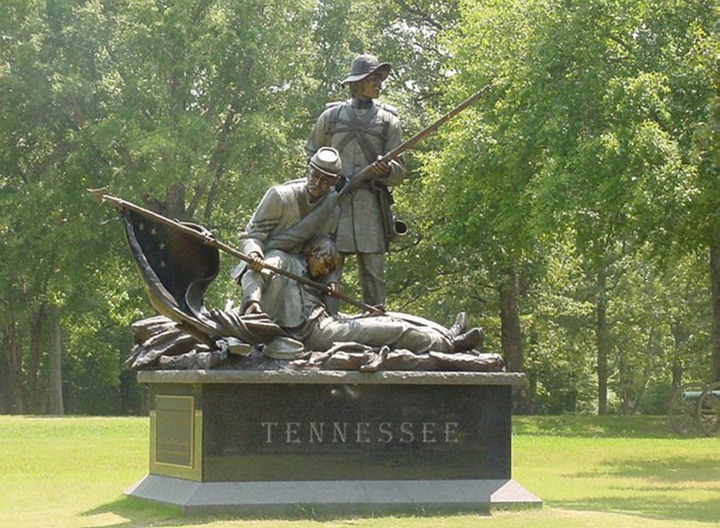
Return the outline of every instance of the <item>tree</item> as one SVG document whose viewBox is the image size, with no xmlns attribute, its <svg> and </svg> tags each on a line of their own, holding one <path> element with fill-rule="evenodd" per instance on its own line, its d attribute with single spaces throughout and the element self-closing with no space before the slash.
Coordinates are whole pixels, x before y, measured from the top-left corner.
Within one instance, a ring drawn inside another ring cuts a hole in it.
<svg viewBox="0 0 720 528">
<path fill-rule="evenodd" d="M 691 131 L 705 121 L 704 108 L 712 92 L 698 65 L 698 50 L 706 48 L 714 22 L 713 14 L 705 2 L 675 3 L 595 0 L 587 2 L 495 2 L 482 5 L 462 4 L 462 21 L 447 41 L 453 57 L 447 68 L 455 72 L 452 95 L 496 78 L 497 92 L 444 136 L 447 142 L 439 158 L 428 160 L 426 178 L 438 222 L 435 238 L 447 252 L 473 246 L 494 284 L 507 284 L 499 292 L 515 292 L 513 277 L 531 276 L 528 270 L 542 270 L 542 252 L 537 249 L 548 233 L 571 235 L 586 264 L 587 275 L 594 287 L 599 413 L 607 413 L 607 390 L 612 368 L 620 365 L 621 358 L 613 355 L 610 284 L 619 281 L 617 262 L 650 244 L 658 255 L 671 246 L 678 257 L 694 248 L 669 244 L 689 234 L 680 226 L 713 224 L 705 212 L 691 224 L 689 214 L 699 195 L 703 203 L 713 196 L 696 183 L 699 168 L 691 156 Z M 512 362 L 515 350 L 505 346 Z"/>
<path fill-rule="evenodd" d="M 720 222 L 717 205 L 720 201 L 720 147 L 720 37 L 716 21 L 713 30 L 707 37 L 699 29 L 697 43 L 693 50 L 693 64 L 699 71 L 704 85 L 709 88 L 711 94 L 706 102 L 699 110 L 703 118 L 693 128 L 693 158 L 698 167 L 695 184 L 698 192 L 693 203 L 693 221 L 697 221 L 698 231 L 694 234 L 700 245 L 709 247 L 709 264 L 711 281 L 712 323 L 713 375 L 715 381 L 720 381 Z M 716 6 L 708 14 L 717 21 L 720 12 L 720 7 Z"/>
<path fill-rule="evenodd" d="M 367 48 L 403 66 L 407 57 L 420 64 L 432 56 L 418 57 L 399 42 L 411 28 L 401 22 L 408 11 L 424 24 L 435 24 L 426 14 L 433 11 L 443 16 L 450 11 L 444 3 L 320 3 L 312 1 L 135 1 L 104 2 L 63 0 L 3 3 L 0 84 L 7 94 L 0 103 L 2 153 L 0 157 L 3 212 L 0 216 L 3 260 L 28 265 L 2 269 L 0 276 L 2 311 L 1 410 L 8 412 L 40 412 L 47 406 L 48 394 L 57 395 L 57 351 L 63 349 L 65 407 L 72 412 L 117 412 L 111 397 L 118 389 L 122 349 L 127 346 L 127 323 L 149 311 L 116 223 L 108 222 L 111 212 L 91 203 L 84 189 L 105 186 L 112 193 L 176 218 L 202 223 L 228 242 L 245 222 L 267 186 L 302 174 L 305 162 L 302 147 L 312 120 L 338 87 L 333 81 L 343 75 L 353 55 Z M 220 303 L 237 294 L 230 281 L 217 281 L 207 302 Z M 392 20 L 389 30 L 366 13 L 380 11 Z M 102 393 L 86 399 L 79 392 L 92 381 Z M 432 37 L 420 32 L 415 41 L 429 43 Z M 223 274 L 232 263 L 223 260 Z"/>
<path fill-rule="evenodd" d="M 368 51 L 395 65 L 382 98 L 399 108 L 408 135 L 487 83 L 495 85 L 485 98 L 427 140 L 405 160 L 413 175 L 396 193 L 396 209 L 410 225 L 411 235 L 391 252 L 388 273 L 392 305 L 450 323 L 460 309 L 486 329 L 488 350 L 504 351 L 512 370 L 526 370 L 530 383 L 528 410 L 591 409 L 634 412 L 658 385 L 687 376 L 710 378 L 720 370 L 720 247 L 718 230 L 718 72 L 717 7 L 706 1 L 664 2 L 657 0 L 496 0 L 485 2 L 419 0 L 314 2 L 201 0 L 157 1 L 7 0 L 0 18 L 0 254 L 5 265 L 0 271 L 0 412 L 125 412 L 137 405 L 138 390 L 120 370 L 130 342 L 127 324 L 151 312 L 111 211 L 90 201 L 86 188 L 106 186 L 110 192 L 177 218 L 197 221 L 230 243 L 268 186 L 303 174 L 303 145 L 311 124 L 327 102 L 347 97 L 338 84 L 356 53 Z M 230 280 L 216 280 L 207 304 L 219 305 L 238 294 Z M 699 265 L 709 269 L 707 295 L 697 291 Z M 709 357 L 703 323 L 714 330 L 713 353 Z M 713 315 L 697 307 L 711 298 Z M 233 263 L 223 259 L 222 277 Z M 598 405 L 587 401 L 597 388 Z"/>
<path fill-rule="evenodd" d="M 711 237 L 688 227 L 705 225 L 716 214 L 696 207 L 712 197 L 709 187 L 701 185 L 703 170 L 692 157 L 692 133 L 705 119 L 705 108 L 712 90 L 698 65 L 700 51 L 706 49 L 715 19 L 705 1 L 674 4 L 655 2 L 595 2 L 580 3 L 547 17 L 536 36 L 539 50 L 552 50 L 533 57 L 537 75 L 533 77 L 536 88 L 541 88 L 551 113 L 541 118 L 555 125 L 548 132 L 551 156 L 544 177 L 537 178 L 533 190 L 538 196 L 539 220 L 553 218 L 555 226 L 572 224 L 577 246 L 586 249 L 597 284 L 597 322 L 600 413 L 606 412 L 607 362 L 613 345 L 608 341 L 606 280 L 619 248 L 633 253 L 649 243 L 660 260 L 694 253 L 699 244 L 707 244 Z M 562 214 L 554 207 L 560 197 L 568 207 Z"/>
<path fill-rule="evenodd" d="M 140 1 L 103 3 L 59 0 L 50 2 L 11 2 L 3 4 L 1 84 L 7 95 L 0 104 L 2 153 L 0 159 L 3 212 L 1 217 L 3 261 L 17 264 L 0 272 L 3 308 L 0 329 L 4 342 L 0 372 L 5 387 L 2 409 L 7 412 L 43 412 L 47 406 L 47 382 L 56 384 L 50 394 L 57 395 L 57 375 L 48 376 L 48 365 L 57 365 L 56 354 L 47 355 L 51 342 L 57 351 L 57 335 L 75 345 L 88 329 L 66 325 L 89 322 L 81 314 L 90 305 L 97 315 L 116 307 L 117 321 L 126 321 L 128 314 L 138 314 L 136 300 L 121 299 L 119 288 L 101 288 L 101 280 L 120 285 L 119 278 L 98 270 L 117 269 L 118 254 L 125 257 L 126 273 L 133 273 L 117 224 L 101 224 L 111 213 L 90 201 L 85 188 L 104 186 L 132 201 L 139 201 L 173 217 L 198 220 L 223 234 L 231 233 L 268 184 L 304 166 L 300 145 L 287 123 L 296 119 L 308 80 L 305 70 L 313 2 L 162 2 Z M 86 348 L 65 349 L 64 365 L 99 364 L 105 383 L 118 385 L 117 348 L 97 349 L 84 359 L 72 357 Z M 113 319 L 99 315 L 96 337 L 111 328 Z M 77 386 L 69 379 L 65 391 Z"/>
<path fill-rule="evenodd" d="M 462 115 L 441 133 L 446 145 L 439 156 L 426 156 L 423 181 L 424 193 L 423 202 L 428 204 L 427 216 L 436 220 L 426 228 L 443 253 L 453 255 L 466 264 L 462 272 L 488 280 L 497 297 L 495 304 L 500 315 L 500 342 L 510 369 L 516 371 L 525 370 L 519 299 L 524 293 L 539 260 L 534 248 L 536 242 L 527 222 L 528 197 L 525 189 L 534 172 L 532 160 L 538 147 L 533 141 L 524 141 L 533 131 L 517 118 L 512 83 L 511 58 L 521 55 L 528 43 L 522 33 L 525 14 L 522 9 L 506 10 L 504 5 L 495 3 L 481 7 L 463 3 L 463 18 L 457 30 L 449 33 L 446 42 L 453 58 L 446 66 L 447 70 L 459 72 L 452 81 L 449 98 L 458 99 L 489 83 L 495 83 L 494 88 L 479 104 Z M 479 264 L 474 271 L 467 261 Z M 513 28 L 521 28 L 519 35 Z"/>
</svg>

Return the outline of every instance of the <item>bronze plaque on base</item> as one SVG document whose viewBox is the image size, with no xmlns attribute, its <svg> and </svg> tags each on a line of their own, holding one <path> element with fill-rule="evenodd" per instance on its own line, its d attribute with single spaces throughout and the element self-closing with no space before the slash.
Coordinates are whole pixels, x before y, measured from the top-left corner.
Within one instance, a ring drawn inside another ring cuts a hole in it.
<svg viewBox="0 0 720 528">
<path fill-rule="evenodd" d="M 150 412 L 151 438 L 150 469 L 152 473 L 180 478 L 195 480 L 201 480 L 202 474 L 200 450 L 202 441 L 202 411 L 196 408 L 194 395 L 156 395 L 154 409 Z"/>
</svg>

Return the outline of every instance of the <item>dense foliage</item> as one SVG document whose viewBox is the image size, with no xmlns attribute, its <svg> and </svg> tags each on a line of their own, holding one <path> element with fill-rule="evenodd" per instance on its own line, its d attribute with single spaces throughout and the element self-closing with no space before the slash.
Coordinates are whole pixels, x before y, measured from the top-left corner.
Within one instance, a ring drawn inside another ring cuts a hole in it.
<svg viewBox="0 0 720 528">
<path fill-rule="evenodd" d="M 413 133 L 482 86 L 493 85 L 481 101 L 427 140 L 405 160 L 414 176 L 396 192 L 397 210 L 412 229 L 408 239 L 394 247 L 389 260 L 390 306 L 450 323 L 460 309 L 485 328 L 487 350 L 504 353 L 512 370 L 526 371 L 530 383 L 520 405 L 529 412 L 662 412 L 674 384 L 688 380 L 710 381 L 720 376 L 720 182 L 719 171 L 720 46 L 716 32 L 718 9 L 710 0 L 487 0 L 481 1 L 375 0 L 320 2 L 312 0 L 6 0 L 0 8 L 0 251 L 0 413 L 139 413 L 142 390 L 121 366 L 130 349 L 129 323 L 152 313 L 111 210 L 92 201 L 85 189 L 98 187 L 172 217 L 197 221 L 231 244 L 267 186 L 303 174 L 303 144 L 312 122 L 327 102 L 347 97 L 338 84 L 354 55 L 369 50 L 395 66 L 382 98 L 400 108 L 406 133 Z M 233 263 L 225 258 L 222 274 L 209 293 L 208 305 L 220 306 L 238 293 L 225 272 Z M 350 274 L 347 292 L 358 292 Z"/>
</svg>

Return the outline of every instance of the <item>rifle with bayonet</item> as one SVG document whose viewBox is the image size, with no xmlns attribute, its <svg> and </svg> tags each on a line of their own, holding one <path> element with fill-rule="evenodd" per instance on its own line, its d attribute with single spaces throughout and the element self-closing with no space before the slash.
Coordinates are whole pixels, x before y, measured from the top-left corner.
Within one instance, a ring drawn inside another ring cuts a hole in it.
<svg viewBox="0 0 720 528">
<path fill-rule="evenodd" d="M 119 210 L 125 210 L 132 211 L 153 221 L 170 227 L 199 240 L 208 246 L 217 249 L 248 263 L 254 262 L 252 258 L 246 255 L 235 248 L 218 240 L 204 230 L 198 231 L 181 223 L 122 199 L 106 194 L 104 189 L 88 189 L 89 193 L 100 203 L 104 201 L 112 204 Z M 379 314 L 383 312 L 376 307 L 365 304 L 339 291 L 333 290 L 330 287 L 307 278 L 263 262 L 262 267 L 274 273 L 285 276 L 302 284 L 310 286 L 326 294 L 331 295 L 373 314 Z"/>
<path fill-rule="evenodd" d="M 492 84 L 489 84 L 484 87 L 466 99 L 450 111 L 422 130 L 384 155 L 378 158 L 377 162 L 383 162 L 388 163 L 393 160 L 398 158 L 404 152 L 412 148 L 424 138 L 431 133 L 481 98 L 491 88 Z M 375 177 L 373 170 L 373 164 L 370 164 L 361 171 L 349 178 L 338 194 L 338 201 L 340 201 L 352 191 L 361 185 L 362 183 Z"/>
</svg>

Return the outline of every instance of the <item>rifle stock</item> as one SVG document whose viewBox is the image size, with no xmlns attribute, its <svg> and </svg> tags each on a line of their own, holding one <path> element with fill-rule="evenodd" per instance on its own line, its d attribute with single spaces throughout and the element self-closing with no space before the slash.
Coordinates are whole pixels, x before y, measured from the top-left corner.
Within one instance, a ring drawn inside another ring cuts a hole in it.
<svg viewBox="0 0 720 528">
<path fill-rule="evenodd" d="M 401 154 L 410 149 L 415 147 L 423 138 L 436 130 L 442 125 L 473 104 L 488 92 L 493 84 L 488 84 L 466 99 L 447 113 L 442 116 L 407 140 L 379 158 L 377 161 L 388 162 L 398 158 Z M 358 173 L 352 176 L 338 194 L 338 201 L 341 201 L 346 195 L 366 181 L 374 177 L 372 169 L 373 164 L 370 164 Z"/>
</svg>

